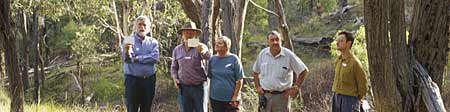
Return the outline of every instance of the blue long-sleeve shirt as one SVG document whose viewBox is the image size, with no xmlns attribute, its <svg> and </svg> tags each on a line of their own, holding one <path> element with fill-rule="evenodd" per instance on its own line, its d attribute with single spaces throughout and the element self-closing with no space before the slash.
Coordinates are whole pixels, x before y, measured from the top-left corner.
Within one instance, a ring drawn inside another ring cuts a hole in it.
<svg viewBox="0 0 450 112">
<path fill-rule="evenodd" d="M 134 39 L 134 45 L 132 45 L 132 50 L 133 52 L 131 57 L 127 57 L 124 44 L 122 46 L 122 54 L 124 62 L 124 71 L 126 75 L 131 75 L 140 77 L 147 76 L 151 76 L 155 74 L 156 70 L 156 64 L 159 60 L 159 44 L 157 40 L 151 37 L 147 36 L 142 41 L 141 38 L 136 34 L 138 33 L 134 33 L 132 36 Z M 137 59 L 133 61 L 132 57 L 133 58 Z"/>
</svg>

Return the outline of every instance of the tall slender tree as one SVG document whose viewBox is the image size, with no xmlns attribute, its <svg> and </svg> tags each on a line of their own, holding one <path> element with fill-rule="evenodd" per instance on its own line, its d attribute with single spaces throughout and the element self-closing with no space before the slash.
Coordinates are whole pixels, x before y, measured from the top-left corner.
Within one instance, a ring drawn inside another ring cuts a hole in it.
<svg viewBox="0 0 450 112">
<path fill-rule="evenodd" d="M 11 1 L 9 0 L 2 0 L 0 3 L 1 8 L 0 13 L 0 37 L 2 38 L 3 42 L 2 44 L 5 51 L 6 71 L 7 76 L 8 74 L 9 84 L 10 82 L 9 89 L 10 93 L 9 95 L 11 98 L 11 112 L 23 112 L 23 90 L 22 79 L 21 75 L 20 75 L 15 43 L 16 39 L 15 35 L 13 34 L 11 22 L 12 18 L 11 17 Z"/>
<path fill-rule="evenodd" d="M 396 79 L 398 84 L 398 88 L 401 96 L 403 105 L 402 107 L 403 111 L 409 112 L 412 108 L 413 92 L 413 87 L 409 84 L 413 83 L 412 69 L 410 66 L 411 63 L 409 58 L 404 58 L 409 56 L 409 52 L 408 52 L 406 36 L 405 21 L 405 16 L 404 12 L 405 8 L 404 1 L 402 0 L 389 0 L 389 7 L 388 5 L 389 12 L 388 16 L 389 24 L 388 26 L 389 28 L 391 44 L 391 52 L 393 65 L 393 74 Z"/>
<path fill-rule="evenodd" d="M 33 39 L 33 43 L 34 61 L 33 65 L 34 73 L 34 90 L 33 99 L 34 103 L 39 103 L 40 89 L 40 74 L 41 76 L 39 69 L 40 62 L 39 43 L 39 7 L 35 7 L 34 9 L 33 18 L 32 32 L 34 33 L 32 35 Z"/>
<path fill-rule="evenodd" d="M 24 12 L 24 8 L 19 8 L 17 15 L 18 20 L 19 20 L 17 25 L 18 25 L 19 32 L 20 32 L 22 37 L 22 41 L 21 64 L 21 72 L 23 80 L 24 90 L 25 90 L 24 93 L 29 87 L 28 74 L 29 56 L 29 37 L 27 27 L 27 17 L 25 13 Z"/>
</svg>

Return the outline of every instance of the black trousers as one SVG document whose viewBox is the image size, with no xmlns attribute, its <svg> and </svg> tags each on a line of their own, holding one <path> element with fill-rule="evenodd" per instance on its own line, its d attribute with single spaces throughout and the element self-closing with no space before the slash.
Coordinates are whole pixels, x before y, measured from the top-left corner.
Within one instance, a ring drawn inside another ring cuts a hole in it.
<svg viewBox="0 0 450 112">
<path fill-rule="evenodd" d="M 156 79 L 156 75 L 151 76 L 145 79 L 133 76 L 127 75 L 125 75 L 125 96 L 126 100 L 127 112 L 138 112 L 139 109 L 139 112 L 151 112 L 151 108 L 153 97 L 154 99 L 155 87 Z"/>
<path fill-rule="evenodd" d="M 215 100 L 210 98 L 210 100 L 213 112 L 239 112 L 239 108 L 235 108 L 231 106 L 233 105 L 229 104 L 231 102 L 228 102 Z"/>
</svg>

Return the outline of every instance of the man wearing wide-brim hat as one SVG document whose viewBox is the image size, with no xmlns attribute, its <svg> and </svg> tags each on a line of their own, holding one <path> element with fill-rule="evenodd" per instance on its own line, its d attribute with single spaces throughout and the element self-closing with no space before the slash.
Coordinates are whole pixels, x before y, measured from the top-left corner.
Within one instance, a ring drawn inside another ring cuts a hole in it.
<svg viewBox="0 0 450 112">
<path fill-rule="evenodd" d="M 207 101 L 206 97 L 207 93 L 206 91 L 207 87 L 205 87 L 207 78 L 205 70 L 205 66 L 204 60 L 208 60 L 211 55 L 206 45 L 199 42 L 198 38 L 202 31 L 196 27 L 195 23 L 189 22 L 188 24 L 184 25 L 182 29 L 177 32 L 182 36 L 183 42 L 174 49 L 172 55 L 171 76 L 174 80 L 175 84 L 179 91 L 179 101 L 181 110 L 185 112 L 207 112 Z"/>
</svg>

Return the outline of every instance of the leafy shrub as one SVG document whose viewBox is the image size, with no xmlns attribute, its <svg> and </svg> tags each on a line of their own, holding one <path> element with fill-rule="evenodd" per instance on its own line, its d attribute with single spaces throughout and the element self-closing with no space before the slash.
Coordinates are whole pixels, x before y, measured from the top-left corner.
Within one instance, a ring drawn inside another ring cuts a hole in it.
<svg viewBox="0 0 450 112">
<path fill-rule="evenodd" d="M 114 101 L 118 99 L 120 99 L 123 94 L 124 91 L 123 80 L 118 81 L 105 78 L 99 78 L 95 83 L 96 84 L 92 84 L 92 88 L 94 93 L 94 98 L 95 98 L 97 102 L 109 102 Z M 95 82 L 91 82 L 93 83 Z"/>
</svg>

